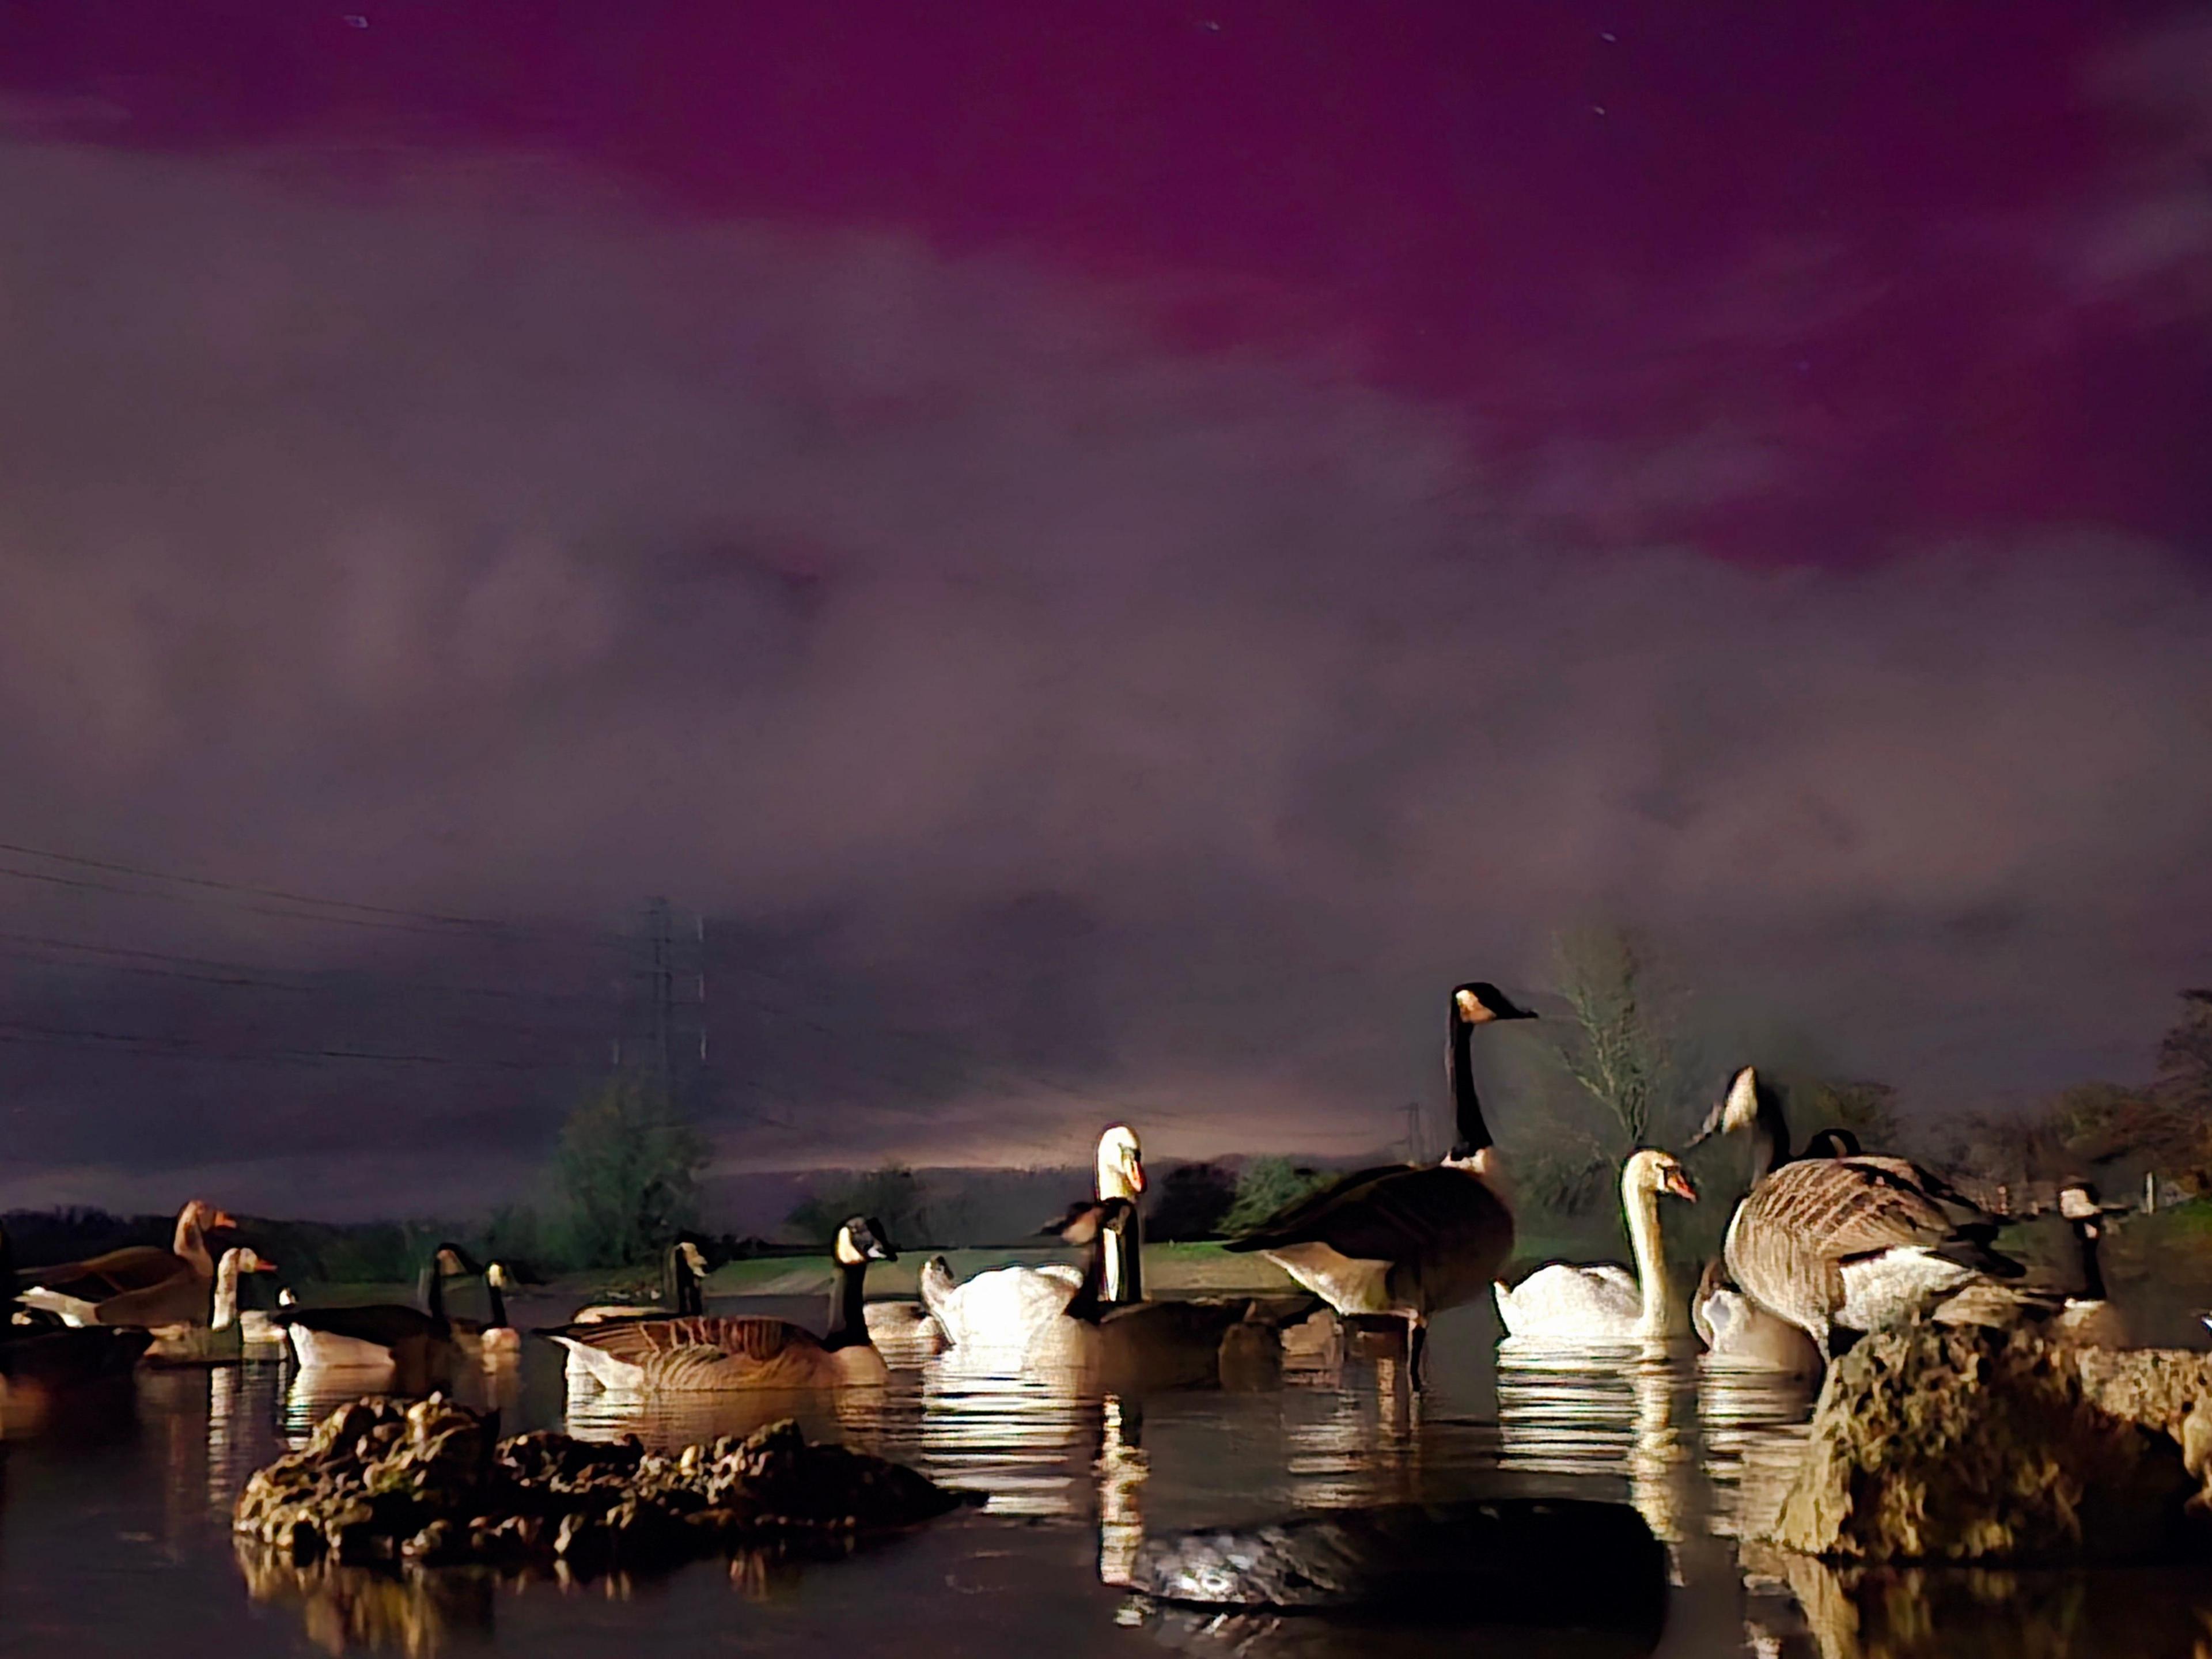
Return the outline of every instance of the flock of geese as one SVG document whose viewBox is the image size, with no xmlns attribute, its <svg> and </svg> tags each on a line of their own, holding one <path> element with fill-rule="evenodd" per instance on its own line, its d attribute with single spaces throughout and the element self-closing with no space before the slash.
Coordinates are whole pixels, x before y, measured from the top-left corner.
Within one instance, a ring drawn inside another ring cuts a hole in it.
<svg viewBox="0 0 2212 1659">
<path fill-rule="evenodd" d="M 1662 1240 L 1662 1200 L 1698 1198 L 1678 1157 L 1644 1147 L 1624 1160 L 1620 1188 L 1632 1264 L 1547 1264 L 1510 1287 L 1498 1278 L 1515 1249 L 1515 1207 L 1473 1079 L 1472 1043 L 1479 1027 L 1535 1017 L 1488 982 L 1468 981 L 1451 992 L 1446 1068 L 1455 1114 L 1455 1143 L 1438 1162 L 1365 1168 L 1335 1178 L 1227 1244 L 1273 1261 L 1310 1296 L 1218 1296 L 1154 1301 L 1144 1292 L 1139 1203 L 1146 1181 L 1137 1134 L 1117 1123 L 1099 1139 L 1094 1191 L 1040 1232 L 1079 1249 L 1082 1264 L 1003 1267 L 958 1281 L 940 1255 L 921 1268 L 919 1301 L 866 1301 L 867 1268 L 897 1254 L 881 1223 L 856 1214 L 837 1230 L 825 1327 L 707 1312 L 701 1285 L 721 1259 L 712 1241 L 685 1234 L 666 1253 L 656 1301 L 584 1308 L 542 1334 L 566 1350 L 569 1387 L 653 1395 L 881 1385 L 890 1365 L 928 1356 L 979 1372 L 1077 1374 L 1118 1388 L 1205 1382 L 1239 1349 L 1286 1351 L 1316 1329 L 1317 1300 L 1353 1325 L 1401 1326 L 1412 1386 L 1420 1388 L 1429 1321 L 1445 1310 L 1494 1297 L 1508 1362 L 1563 1347 L 1699 1344 L 1712 1364 L 1810 1374 L 1869 1332 L 1915 1319 L 1966 1323 L 2031 1322 L 2062 1340 L 2119 1346 L 2127 1334 L 2105 1295 L 2095 1251 L 2104 1210 L 2085 1183 L 2061 1194 L 2081 1257 L 2079 1292 L 2023 1285 L 2021 1265 L 1993 1248 L 1999 1223 L 1940 1177 L 1905 1158 L 1864 1152 L 1848 1131 L 1824 1130 L 1794 1157 L 1778 1098 L 1751 1066 L 1739 1070 L 1691 1146 L 1721 1134 L 1749 1141 L 1751 1185 L 1730 1218 L 1723 1249 L 1686 1304 L 1669 1291 Z M 273 1312 L 240 1309 L 240 1282 L 273 1266 L 242 1243 L 211 1256 L 209 1235 L 235 1230 L 231 1218 L 196 1200 L 183 1210 L 170 1248 L 135 1247 L 77 1261 L 19 1268 L 0 1255 L 15 1299 L 0 1338 L 0 1399 L 125 1375 L 140 1358 L 191 1364 L 290 1351 L 302 1371 L 373 1373 L 409 1392 L 440 1384 L 463 1365 L 495 1370 L 518 1364 L 523 1340 L 505 1313 L 505 1272 L 447 1243 L 423 1271 L 415 1303 L 307 1308 L 284 1295 Z M 470 1321 L 448 1310 L 447 1285 L 481 1279 L 489 1318 Z"/>
</svg>

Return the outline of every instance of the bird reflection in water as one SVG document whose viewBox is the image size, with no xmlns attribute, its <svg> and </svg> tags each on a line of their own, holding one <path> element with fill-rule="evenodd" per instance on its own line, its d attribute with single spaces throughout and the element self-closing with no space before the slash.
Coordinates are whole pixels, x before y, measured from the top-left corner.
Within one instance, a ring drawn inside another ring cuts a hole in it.
<svg viewBox="0 0 2212 1659">
<path fill-rule="evenodd" d="M 1808 1432 L 1814 1384 L 1808 1379 L 1778 1372 L 1702 1369 L 1698 1384 L 1705 1469 L 1714 1498 L 1713 1531 L 1725 1538 L 1759 1534 L 1774 1516 L 1801 1461 Z"/>
<path fill-rule="evenodd" d="M 1143 1489 L 1149 1473 L 1149 1460 L 1141 1445 L 1142 1406 L 1110 1395 L 1102 1401 L 1099 1449 L 1094 1462 L 1099 1541 L 1099 1577 L 1107 1584 L 1128 1583 L 1144 1539 Z"/>
<path fill-rule="evenodd" d="M 249 1596 L 258 1604 L 291 1608 L 300 1615 L 308 1641 L 334 1656 L 361 1648 L 398 1651 L 410 1659 L 425 1659 L 447 1646 L 456 1634 L 488 1634 L 493 1623 L 495 1580 L 490 1574 L 470 1571 L 386 1571 L 323 1561 L 301 1565 L 268 1545 L 241 1538 L 234 1541 L 237 1559 Z"/>
<path fill-rule="evenodd" d="M 742 1437 L 779 1420 L 795 1419 L 810 1441 L 843 1440 L 860 1445 L 879 1424 L 882 1407 L 876 1390 L 757 1390 L 715 1395 L 649 1396 L 593 1389 L 570 1394 L 562 1422 L 564 1431 L 578 1440 L 610 1443 L 633 1436 L 651 1450 L 672 1451 L 728 1437 Z"/>
<path fill-rule="evenodd" d="M 1056 1383 L 1048 1376 L 958 1371 L 934 1359 L 923 1368 L 919 1464 L 924 1473 L 947 1486 L 984 1492 L 989 1514 L 1046 1517 L 1076 1517 L 1087 1507 L 1088 1467 L 1097 1439 L 1101 1400 Z"/>
</svg>

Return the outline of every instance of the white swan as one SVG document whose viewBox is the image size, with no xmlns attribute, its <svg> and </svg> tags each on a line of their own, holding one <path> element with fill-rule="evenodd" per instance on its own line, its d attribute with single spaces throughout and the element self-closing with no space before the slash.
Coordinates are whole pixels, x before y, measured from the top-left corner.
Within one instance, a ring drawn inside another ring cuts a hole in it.
<svg viewBox="0 0 2212 1659">
<path fill-rule="evenodd" d="M 1615 1264 L 1585 1266 L 1555 1263 L 1540 1268 L 1515 1288 L 1497 1283 L 1492 1287 L 1501 1321 L 1507 1330 L 1504 1348 L 1556 1344 L 1576 1345 L 1627 1343 L 1662 1340 L 1686 1334 L 1682 1306 L 1668 1295 L 1661 1242 L 1658 1199 L 1664 1192 L 1694 1202 L 1696 1193 L 1676 1158 L 1662 1151 L 1644 1148 L 1632 1154 L 1622 1165 L 1620 1196 L 1635 1261 L 1635 1274 Z"/>
<path fill-rule="evenodd" d="M 1034 1336 L 1064 1314 L 1084 1275 L 1068 1266 L 1011 1267 L 988 1270 L 957 1284 L 942 1256 L 924 1265 L 921 1276 L 921 1292 L 946 1343 L 975 1358 L 981 1350 L 1018 1369 Z M 1098 1142 L 1096 1172 L 1097 1199 L 1127 1200 L 1119 1224 L 1109 1227 L 1106 1235 L 1102 1297 L 1112 1306 L 1133 1298 L 1125 1293 L 1139 1288 L 1133 1266 L 1140 1246 L 1133 1206 L 1146 1185 L 1138 1136 L 1126 1125 L 1115 1124 L 1105 1130 Z"/>
<path fill-rule="evenodd" d="M 1810 1338 L 1798 1328 L 1755 1304 L 1728 1279 L 1724 1263 L 1717 1257 L 1708 1262 L 1691 1304 L 1692 1322 L 1705 1350 L 1700 1363 L 1713 1369 L 1765 1371 L 1808 1376 L 1820 1370 L 1820 1355 Z"/>
</svg>

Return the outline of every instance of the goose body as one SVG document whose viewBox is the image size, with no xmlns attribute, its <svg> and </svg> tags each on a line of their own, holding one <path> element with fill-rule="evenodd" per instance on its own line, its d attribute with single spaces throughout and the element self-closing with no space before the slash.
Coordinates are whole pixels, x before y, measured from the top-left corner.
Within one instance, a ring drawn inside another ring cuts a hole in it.
<svg viewBox="0 0 2212 1659">
<path fill-rule="evenodd" d="M 866 1267 L 871 1260 L 896 1260 L 896 1254 L 877 1224 L 855 1216 L 841 1227 L 836 1243 L 830 1328 L 822 1337 L 787 1321 L 759 1316 L 726 1317 L 701 1315 L 574 1323 L 547 1332 L 601 1388 L 623 1394 L 698 1394 L 880 1385 L 889 1379 L 884 1358 L 870 1342 L 861 1312 Z"/>
<path fill-rule="evenodd" d="M 154 1331 L 145 1355 L 149 1360 L 171 1364 L 220 1363 L 241 1359 L 246 1356 L 246 1334 L 238 1305 L 241 1273 L 275 1271 L 275 1265 L 242 1245 L 226 1250 L 216 1267 L 211 1318 L 208 1323 L 162 1328 Z"/>
<path fill-rule="evenodd" d="M 1121 1389 L 1143 1389 L 1206 1383 L 1218 1380 L 1224 1338 L 1246 1315 L 1249 1299 L 1218 1297 L 1115 1304 L 1106 1297 L 1113 1233 L 1133 1206 L 1127 1198 L 1113 1197 L 1078 1205 L 1043 1231 L 1088 1249 L 1087 1265 L 1059 1313 L 1034 1331 L 1020 1358 L 1022 1370 L 1081 1379 L 1085 1384 Z M 973 1365 L 978 1358 L 954 1350 L 954 1358 L 961 1365 Z"/>
<path fill-rule="evenodd" d="M 1000 1267 L 980 1273 L 963 1282 L 954 1280 L 942 1256 L 926 1263 L 921 1277 L 921 1298 L 947 1346 L 965 1350 L 978 1361 L 987 1353 L 998 1366 L 1018 1370 L 1034 1340 L 1053 1328 L 1082 1282 L 1082 1273 L 1060 1265 Z M 1097 1149 L 1095 1196 L 1101 1200 L 1118 1198 L 1127 1202 L 1104 1242 L 1106 1255 L 1102 1295 L 1115 1304 L 1142 1301 L 1140 1216 L 1135 1206 L 1146 1185 L 1140 1146 L 1134 1130 L 1117 1123 L 1103 1132 Z"/>
<path fill-rule="evenodd" d="M 1617 1265 L 1548 1264 L 1510 1290 L 1501 1282 L 1492 1287 L 1508 1348 L 1560 1345 L 1608 1345 L 1664 1340 L 1684 1334 L 1680 1308 L 1668 1293 L 1658 1214 L 1658 1196 L 1664 1192 L 1694 1202 L 1696 1193 L 1677 1160 L 1664 1152 L 1642 1148 L 1624 1162 L 1621 1182 L 1622 1203 L 1636 1264 L 1634 1274 Z"/>
<path fill-rule="evenodd" d="M 1410 1367 L 1418 1384 L 1426 1322 L 1431 1315 L 1485 1295 L 1513 1246 L 1514 1220 L 1472 1077 L 1470 1037 L 1474 1027 L 1499 1019 L 1534 1018 L 1487 983 L 1472 982 L 1454 988 L 1447 1064 L 1456 1111 L 1457 1139 L 1449 1156 L 1435 1166 L 1383 1166 L 1354 1172 L 1288 1206 L 1226 1246 L 1231 1251 L 1259 1251 L 1342 1315 L 1391 1315 L 1407 1320 Z"/>
<path fill-rule="evenodd" d="M 235 1226 L 231 1217 L 196 1199 L 179 1212 L 172 1247 L 131 1246 L 76 1261 L 17 1270 L 14 1279 L 20 1301 L 56 1314 L 67 1323 L 147 1328 L 207 1323 L 210 1317 L 215 1266 L 205 1242 L 208 1231 Z"/>
<path fill-rule="evenodd" d="M 133 1370 L 151 1338 L 144 1329 L 69 1324 L 52 1311 L 10 1303 L 0 1303 L 0 1438 L 35 1429 L 53 1415 L 80 1401 L 129 1401 Z M 6 1231 L 0 1228 L 0 1285 L 13 1285 L 11 1258 Z"/>
<path fill-rule="evenodd" d="M 443 1281 L 465 1271 L 449 1247 L 442 1247 L 422 1279 L 426 1309 L 397 1303 L 322 1308 L 279 1307 L 271 1322 L 285 1330 L 302 1370 L 403 1370 L 410 1377 L 442 1375 L 456 1351 L 453 1325 L 443 1310 Z"/>
<path fill-rule="evenodd" d="M 1757 1182 L 1730 1218 L 1723 1251 L 1729 1274 L 1753 1302 L 1806 1333 L 1826 1362 L 1858 1335 L 1919 1316 L 1934 1302 L 1984 1277 L 2017 1278 L 2021 1265 L 1990 1248 L 1997 1224 L 1941 1179 L 1905 1159 L 1863 1155 L 1790 1161 L 1778 1103 L 1748 1066 L 1741 1069 L 1698 1138 L 1742 1129 L 1755 1133 L 1771 1171 Z"/>
</svg>

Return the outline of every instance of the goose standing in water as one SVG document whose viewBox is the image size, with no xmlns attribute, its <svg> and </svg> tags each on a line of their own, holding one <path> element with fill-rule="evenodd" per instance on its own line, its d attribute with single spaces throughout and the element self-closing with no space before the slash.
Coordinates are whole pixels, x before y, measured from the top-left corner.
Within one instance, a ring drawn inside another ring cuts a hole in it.
<svg viewBox="0 0 2212 1659">
<path fill-rule="evenodd" d="M 1941 1179 L 1905 1159 L 1863 1155 L 1787 1161 L 1787 1133 L 1778 1100 L 1751 1066 L 1741 1068 L 1692 1146 L 1716 1133 L 1747 1133 L 1753 1136 L 1754 1166 L 1770 1169 L 1736 1208 L 1729 1225 L 1723 1249 L 1729 1273 L 1754 1303 L 1806 1332 L 1826 1363 L 1865 1333 L 1912 1318 L 1940 1297 L 1983 1278 L 2018 1278 L 2021 1265 L 1990 1248 L 1998 1223 Z"/>
<path fill-rule="evenodd" d="M 272 1322 L 286 1330 L 302 1371 L 397 1370 L 410 1383 L 447 1375 L 456 1348 L 453 1328 L 444 1310 L 443 1285 L 447 1278 L 465 1276 L 467 1267 L 451 1246 L 437 1249 L 421 1282 L 422 1307 L 393 1303 L 318 1308 L 283 1305 L 272 1316 Z"/>
<path fill-rule="evenodd" d="M 245 1332 L 238 1304 L 242 1274 L 276 1271 L 276 1265 L 242 1245 L 226 1250 L 216 1266 L 211 1317 L 207 1325 L 191 1324 L 157 1328 L 146 1353 L 149 1360 L 173 1364 L 211 1364 L 238 1360 L 246 1357 Z"/>
<path fill-rule="evenodd" d="M 1456 1116 L 1456 1139 L 1449 1156 L 1436 1166 L 1390 1165 L 1356 1171 L 1286 1206 L 1226 1247 L 1231 1251 L 1260 1251 L 1342 1315 L 1395 1315 L 1407 1322 L 1407 1374 L 1419 1388 L 1427 1322 L 1432 1314 L 1480 1297 L 1513 1248 L 1514 1220 L 1472 1076 L 1471 1037 L 1475 1027 L 1498 1020 L 1535 1018 L 1486 982 L 1469 982 L 1455 988 L 1450 1003 L 1448 1073 Z"/>
<path fill-rule="evenodd" d="M 955 1349 L 986 1350 L 1010 1368 L 1018 1369 L 1032 1338 L 1063 1315 L 1082 1280 L 1080 1273 L 1061 1266 L 1001 1267 L 983 1272 L 956 1285 L 942 1256 L 927 1262 L 921 1276 L 921 1297 L 947 1343 Z M 1141 1237 L 1135 1204 L 1147 1184 L 1138 1136 L 1128 1126 L 1115 1123 L 1103 1132 L 1097 1150 L 1095 1195 L 1098 1200 L 1123 1200 L 1121 1219 L 1107 1237 L 1103 1297 L 1116 1305 L 1141 1300 Z"/>
<path fill-rule="evenodd" d="M 1687 1334 L 1683 1309 L 1668 1292 L 1659 1215 L 1659 1196 L 1666 1193 L 1694 1203 L 1697 1193 L 1675 1157 L 1662 1151 L 1641 1148 L 1623 1162 L 1620 1185 L 1621 1200 L 1635 1264 L 1634 1274 L 1617 1265 L 1579 1266 L 1556 1262 L 1540 1268 L 1516 1287 L 1492 1285 L 1500 1319 L 1508 1334 L 1502 1348 L 1662 1342 Z"/>
<path fill-rule="evenodd" d="M 833 1249 L 835 1262 L 828 1330 L 820 1337 L 789 1322 L 763 1316 L 708 1316 L 611 1320 L 557 1328 L 544 1333 L 563 1346 L 601 1387 L 619 1392 L 692 1394 L 882 1385 L 889 1377 L 884 1358 L 870 1342 L 862 1313 L 865 1276 L 869 1261 L 896 1260 L 896 1252 L 878 1222 L 855 1216 L 841 1225 Z"/>
<path fill-rule="evenodd" d="M 489 1369 L 507 1366 L 519 1362 L 522 1334 L 508 1322 L 503 1296 L 508 1284 L 504 1266 L 495 1261 L 481 1268 L 462 1247 L 448 1243 L 441 1246 L 425 1275 L 439 1271 L 439 1264 L 450 1260 L 459 1264 L 461 1278 L 481 1278 L 485 1287 L 488 1318 L 482 1322 L 447 1314 L 456 1348 L 464 1358 Z M 417 1299 L 428 1306 L 429 1294 L 426 1282 Z"/>
<path fill-rule="evenodd" d="M 71 1325 L 108 1325 L 143 1328 L 204 1323 L 210 1318 L 215 1266 L 207 1245 L 208 1232 L 234 1229 L 233 1218 L 201 1200 L 187 1202 L 179 1217 L 171 1248 L 135 1245 L 74 1262 L 17 1270 L 14 1281 L 24 1304 L 52 1311 Z"/>
</svg>

